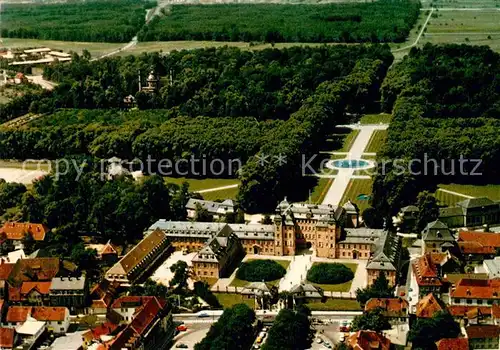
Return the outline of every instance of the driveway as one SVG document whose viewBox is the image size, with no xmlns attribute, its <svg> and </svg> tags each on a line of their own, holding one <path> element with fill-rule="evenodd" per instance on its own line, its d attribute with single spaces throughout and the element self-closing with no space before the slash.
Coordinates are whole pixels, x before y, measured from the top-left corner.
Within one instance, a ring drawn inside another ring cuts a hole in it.
<svg viewBox="0 0 500 350">
<path fill-rule="evenodd" d="M 180 251 L 175 251 L 164 261 L 162 265 L 158 267 L 151 277 L 151 279 L 158 283 L 168 286 L 171 279 L 173 278 L 174 274 L 170 271 L 170 267 L 179 261 L 184 261 L 189 265 L 187 266 L 192 266 L 192 260 L 197 253 L 190 253 L 185 255 Z M 190 277 L 188 281 L 189 288 L 193 288 L 194 282 Z"/>
</svg>

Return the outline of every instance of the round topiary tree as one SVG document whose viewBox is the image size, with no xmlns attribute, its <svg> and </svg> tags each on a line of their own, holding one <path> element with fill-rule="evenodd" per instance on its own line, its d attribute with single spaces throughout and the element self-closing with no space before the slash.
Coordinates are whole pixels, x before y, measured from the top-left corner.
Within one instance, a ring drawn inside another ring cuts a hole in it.
<svg viewBox="0 0 500 350">
<path fill-rule="evenodd" d="M 281 265 L 275 261 L 271 260 L 251 260 L 253 261 L 244 262 L 241 264 L 236 274 L 236 277 L 241 280 L 244 280 L 252 282 L 263 281 L 271 281 L 279 279 L 285 275 L 286 269 Z"/>
<path fill-rule="evenodd" d="M 308 271 L 307 276 L 307 280 L 311 282 L 322 284 L 337 284 L 344 283 L 353 279 L 355 274 L 346 266 L 342 264 L 336 263 L 320 263 L 312 266 L 312 268 Z"/>
</svg>

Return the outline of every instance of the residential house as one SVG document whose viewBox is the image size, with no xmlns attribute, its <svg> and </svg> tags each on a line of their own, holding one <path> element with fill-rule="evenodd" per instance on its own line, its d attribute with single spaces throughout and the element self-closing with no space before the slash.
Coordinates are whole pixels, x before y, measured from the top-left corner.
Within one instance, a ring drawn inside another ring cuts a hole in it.
<svg viewBox="0 0 500 350">
<path fill-rule="evenodd" d="M 419 299 L 428 294 L 433 293 L 439 296 L 441 295 L 443 287 L 442 277 L 440 272 L 433 260 L 431 254 L 426 254 L 411 263 L 410 278 L 409 299 L 410 305 L 413 311 Z"/>
<path fill-rule="evenodd" d="M 500 326 L 496 325 L 470 325 L 465 327 L 466 335 L 469 341 L 469 348 L 472 349 L 492 350 L 496 350 L 500 349 L 499 337 L 500 335 Z"/>
<path fill-rule="evenodd" d="M 15 329 L 2 327 L 1 329 L 0 327 L 0 349 L 5 350 L 9 350 L 14 348 L 17 342 L 17 340 L 16 342 L 17 336 L 14 330 Z"/>
<path fill-rule="evenodd" d="M 87 280 L 85 276 L 78 276 L 76 277 L 56 277 L 52 279 L 49 290 L 50 304 L 54 306 L 65 306 L 72 312 L 80 311 L 87 306 L 89 293 Z"/>
<path fill-rule="evenodd" d="M 106 315 L 111 305 L 118 288 L 120 284 L 117 282 L 111 282 L 105 279 L 93 287 L 90 293 L 91 304 L 88 310 L 90 314 L 102 315 Z"/>
<path fill-rule="evenodd" d="M 386 230 L 376 242 L 374 247 L 374 251 L 371 257 L 370 257 L 366 266 L 367 274 L 367 284 L 370 285 L 375 281 L 382 272 L 385 273 L 390 285 L 396 285 L 400 262 L 401 242 L 400 238 L 395 234 L 387 231 Z"/>
<path fill-rule="evenodd" d="M 132 321 L 137 309 L 145 304 L 155 297 L 151 296 L 123 296 L 114 300 L 110 308 L 117 313 L 122 317 L 124 321 L 128 323 L 128 322 Z"/>
<path fill-rule="evenodd" d="M 121 259 L 106 272 L 105 278 L 110 281 L 115 281 L 119 282 L 121 286 L 129 286 L 142 277 L 146 273 L 161 259 L 167 255 L 170 245 L 170 244 L 164 232 L 160 230 L 155 230 L 147 235 Z"/>
<path fill-rule="evenodd" d="M 227 199 L 222 202 L 218 202 L 202 200 L 200 199 L 190 198 L 187 203 L 185 207 L 187 211 L 187 218 L 191 219 L 195 218 L 196 214 L 196 210 L 198 206 L 203 209 L 207 210 L 208 214 L 212 216 L 214 220 L 220 220 L 225 218 L 227 214 L 235 214 L 235 204 L 233 200 Z"/>
<path fill-rule="evenodd" d="M 494 224 L 500 222 L 500 204 L 485 197 L 478 197 L 476 198 L 472 198 L 459 202 L 453 207 L 441 209 L 439 219 L 451 227 L 475 227 L 487 224 Z"/>
<path fill-rule="evenodd" d="M 454 305 L 449 305 L 448 310 L 453 317 L 458 321 L 464 321 L 464 325 L 481 324 L 497 324 L 496 316 L 497 316 L 500 310 L 500 305 L 484 306 L 476 306 Z"/>
<path fill-rule="evenodd" d="M 143 305 L 136 309 L 136 313 L 133 319 L 127 327 L 119 333 L 108 345 L 108 350 L 121 350 L 125 349 L 132 350 L 138 349 L 143 350 L 151 350 L 166 349 L 170 347 L 173 340 L 175 329 L 172 316 L 172 311 L 167 302 L 158 298 L 154 297 L 147 300 Z"/>
<path fill-rule="evenodd" d="M 436 346 L 437 350 L 469 350 L 469 343 L 467 338 L 444 338 L 436 342 Z"/>
<path fill-rule="evenodd" d="M 13 269 L 14 265 L 15 264 L 5 263 L 2 261 L 0 261 L 0 299 L 5 299 L 7 296 L 8 286 L 7 281 Z"/>
<path fill-rule="evenodd" d="M 98 251 L 98 258 L 105 263 L 108 264 L 116 263 L 118 259 L 119 254 L 118 253 L 118 248 L 111 243 L 111 241 L 108 241 L 100 251 Z"/>
<path fill-rule="evenodd" d="M 8 298 L 10 303 L 16 305 L 50 305 L 50 300 L 49 295 L 51 282 L 49 281 L 31 282 L 22 282 L 20 287 L 8 287 Z"/>
<path fill-rule="evenodd" d="M 0 236 L 4 236 L 7 240 L 22 241 L 28 233 L 36 241 L 43 241 L 50 230 L 43 224 L 31 223 L 6 222 L 0 230 Z"/>
<path fill-rule="evenodd" d="M 49 350 L 84 350 L 84 344 L 83 335 L 84 331 L 79 331 L 77 332 L 69 333 L 63 336 L 61 336 L 55 339 L 50 346 Z"/>
<path fill-rule="evenodd" d="M 365 307 L 365 312 L 371 311 L 380 308 L 382 311 L 384 316 L 392 325 L 403 324 L 408 323 L 409 313 L 409 305 L 407 301 L 401 298 L 371 298 L 366 302 Z"/>
<path fill-rule="evenodd" d="M 497 250 L 500 250 L 500 233 L 499 233 L 468 231 L 459 231 L 458 243 L 460 250 L 464 258 L 468 261 L 482 261 L 485 259 L 493 258 L 496 254 Z"/>
<path fill-rule="evenodd" d="M 391 346 L 390 340 L 383 336 L 383 335 L 373 331 L 368 331 L 362 330 L 351 334 L 347 339 L 347 343 L 350 348 L 358 350 L 389 350 Z"/>
<path fill-rule="evenodd" d="M 461 279 L 450 292 L 450 300 L 452 305 L 479 306 L 490 306 L 494 304 L 500 304 L 500 280 L 487 280 L 465 279 Z"/>
<path fill-rule="evenodd" d="M 489 260 L 484 260 L 483 263 L 483 267 L 486 272 L 488 275 L 489 279 L 500 279 L 500 256 L 498 256 L 493 259 Z"/>
<path fill-rule="evenodd" d="M 6 327 L 15 328 L 20 326 L 31 318 L 38 321 L 44 322 L 48 330 L 53 332 L 56 334 L 63 334 L 67 332 L 70 324 L 70 319 L 69 310 L 65 307 L 52 307 L 10 306 L 8 309 L 4 325 Z"/>
<path fill-rule="evenodd" d="M 28 316 L 28 319 L 22 324 L 16 327 L 15 331 L 18 335 L 21 343 L 19 346 L 24 350 L 37 349 L 44 338 L 44 334 L 46 334 L 46 327 L 45 322 L 38 321 Z"/>
<path fill-rule="evenodd" d="M 455 239 L 448 226 L 439 220 L 435 220 L 427 224 L 421 234 L 422 236 L 422 253 L 439 253 L 444 252 L 455 246 Z"/>
<path fill-rule="evenodd" d="M 217 235 L 207 242 L 207 243 L 195 256 L 192 261 L 193 265 L 193 272 L 196 277 L 201 280 L 206 280 L 216 278 L 228 277 L 240 261 L 244 253 L 240 241 L 234 232 L 226 225 Z"/>
<path fill-rule="evenodd" d="M 430 292 L 428 295 L 420 299 L 416 305 L 415 312 L 416 317 L 421 318 L 432 318 L 436 312 L 440 312 L 446 310 L 446 307 L 442 301 L 437 298 Z"/>
</svg>

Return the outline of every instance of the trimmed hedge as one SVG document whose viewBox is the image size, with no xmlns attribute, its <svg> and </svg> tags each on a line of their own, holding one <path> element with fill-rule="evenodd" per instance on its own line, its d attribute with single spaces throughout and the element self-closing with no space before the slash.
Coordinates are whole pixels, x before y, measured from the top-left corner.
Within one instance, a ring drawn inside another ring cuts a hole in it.
<svg viewBox="0 0 500 350">
<path fill-rule="evenodd" d="M 310 269 L 307 274 L 307 280 L 311 282 L 322 284 L 339 284 L 347 282 L 354 278 L 354 273 L 346 266 L 342 264 L 336 263 L 322 263 L 314 265 Z"/>
<path fill-rule="evenodd" d="M 276 262 L 268 259 L 269 260 L 255 260 L 247 262 L 243 262 L 239 268 L 236 275 L 238 279 L 252 282 L 265 281 L 271 281 L 276 280 L 282 278 L 286 274 L 286 270 L 283 266 Z"/>
</svg>

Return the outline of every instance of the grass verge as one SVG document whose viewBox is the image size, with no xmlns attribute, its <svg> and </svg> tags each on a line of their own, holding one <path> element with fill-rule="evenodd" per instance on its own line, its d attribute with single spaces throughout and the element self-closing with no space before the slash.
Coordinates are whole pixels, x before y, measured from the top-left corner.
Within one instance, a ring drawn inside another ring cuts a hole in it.
<svg viewBox="0 0 500 350">
<path fill-rule="evenodd" d="M 244 298 L 241 294 L 233 293 L 214 293 L 214 294 L 217 298 L 224 309 L 229 308 L 237 304 L 243 303 L 247 305 L 251 308 L 253 309 L 255 305 L 254 299 L 248 299 Z"/>
<path fill-rule="evenodd" d="M 324 303 L 320 302 L 312 303 L 308 303 L 307 305 L 311 311 L 358 311 L 362 310 L 361 306 L 356 300 L 346 299 L 342 299 L 328 298 Z"/>
</svg>

